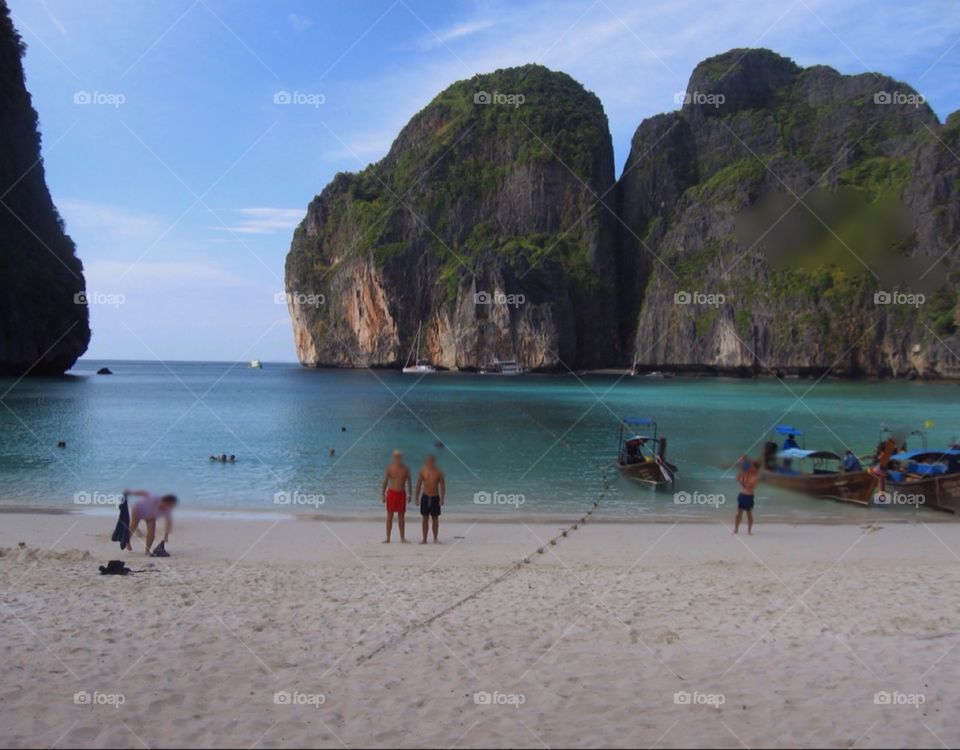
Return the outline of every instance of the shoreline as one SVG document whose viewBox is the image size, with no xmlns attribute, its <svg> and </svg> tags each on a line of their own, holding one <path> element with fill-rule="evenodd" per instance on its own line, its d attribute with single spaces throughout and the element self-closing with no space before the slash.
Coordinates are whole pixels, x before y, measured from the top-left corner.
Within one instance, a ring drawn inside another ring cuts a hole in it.
<svg viewBox="0 0 960 750">
<path fill-rule="evenodd" d="M 512 524 L 560 524 L 585 523 L 608 525 L 713 525 L 727 522 L 736 511 L 733 507 L 727 512 L 719 511 L 712 516 L 657 513 L 627 516 L 604 514 L 601 505 L 587 518 L 586 511 L 566 513 L 545 512 L 520 514 L 508 512 L 475 513 L 443 510 L 441 522 L 507 525 Z M 816 515 L 807 516 L 761 509 L 757 511 L 756 524 L 795 526 L 849 526 L 879 524 L 960 524 L 960 517 L 949 513 L 925 509 L 918 514 L 906 508 L 864 508 L 864 516 L 838 515 L 833 518 Z M 224 508 L 205 507 L 176 510 L 176 517 L 187 519 L 225 519 L 244 522 L 279 520 L 330 523 L 384 523 L 384 511 L 329 511 L 313 513 L 277 510 L 252 510 L 238 507 Z M 0 516 L 11 515 L 67 516 L 111 521 L 116 518 L 116 507 L 80 508 L 51 508 L 38 505 L 0 504 Z M 406 515 L 409 523 L 419 524 L 419 509 L 412 506 Z"/>
<path fill-rule="evenodd" d="M 951 385 L 960 385 L 960 377 L 935 374 L 906 373 L 902 375 L 871 373 L 844 373 L 824 367 L 799 369 L 769 367 L 755 372 L 753 367 L 724 367 L 708 365 L 643 365 L 635 376 L 630 376 L 631 366 L 601 367 L 573 371 L 562 369 L 528 371 L 525 375 L 562 378 L 591 376 L 618 377 L 643 380 L 651 373 L 665 373 L 669 378 L 698 379 L 817 381 L 823 380 L 856 383 L 917 383 Z M 334 365 L 312 365 L 299 362 L 263 362 L 263 367 L 276 366 L 306 370 L 347 372 L 368 370 L 401 373 L 402 363 L 394 366 L 347 367 Z M 96 374 L 95 370 L 88 372 L 77 372 L 77 365 L 138 364 L 150 363 L 143 360 L 93 359 L 85 361 L 81 360 L 62 375 L 41 375 L 45 378 L 82 377 Z M 479 369 L 438 369 L 433 375 L 480 375 Z M 199 361 L 181 360 L 175 364 L 204 364 L 238 366 L 249 364 L 244 361 Z M 504 376 L 486 374 L 485 379 L 498 380 Z"/>
</svg>

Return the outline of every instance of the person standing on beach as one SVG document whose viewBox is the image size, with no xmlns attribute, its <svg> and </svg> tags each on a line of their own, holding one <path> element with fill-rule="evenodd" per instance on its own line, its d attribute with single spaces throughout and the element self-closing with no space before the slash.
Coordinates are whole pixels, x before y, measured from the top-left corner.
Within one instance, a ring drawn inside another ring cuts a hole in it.
<svg viewBox="0 0 960 750">
<path fill-rule="evenodd" d="M 432 522 L 433 540 L 435 544 L 439 543 L 438 536 L 439 517 L 445 500 L 445 478 L 443 473 L 437 465 L 435 456 L 431 454 L 426 457 L 424 465 L 419 472 L 416 487 L 415 496 L 420 496 L 420 511 L 422 518 L 422 537 L 421 544 L 426 544 L 431 518 Z"/>
<path fill-rule="evenodd" d="M 738 534 L 743 514 L 747 514 L 748 534 L 752 535 L 753 519 L 752 513 L 755 503 L 754 493 L 758 480 L 758 468 L 757 463 L 743 456 L 740 462 L 740 469 L 737 475 L 737 480 L 741 489 L 737 500 L 738 506 L 733 534 Z"/>
<path fill-rule="evenodd" d="M 405 534 L 405 513 L 407 504 L 412 497 L 412 482 L 409 469 L 403 462 L 403 453 L 399 450 L 394 450 L 391 461 L 385 469 L 381 489 L 382 502 L 386 505 L 387 514 L 386 523 L 386 538 L 383 543 L 389 543 L 391 539 L 394 515 L 398 514 L 398 525 L 401 543 L 406 543 Z"/>
<path fill-rule="evenodd" d="M 171 494 L 159 496 L 144 490 L 125 490 L 124 496 L 141 497 L 132 507 L 129 528 L 129 536 L 126 546 L 127 551 L 132 551 L 132 541 L 141 520 L 145 522 L 146 528 L 146 554 L 151 556 L 156 530 L 157 518 L 164 517 L 164 535 L 163 542 L 167 543 L 172 527 L 172 512 L 178 501 L 177 497 Z"/>
</svg>

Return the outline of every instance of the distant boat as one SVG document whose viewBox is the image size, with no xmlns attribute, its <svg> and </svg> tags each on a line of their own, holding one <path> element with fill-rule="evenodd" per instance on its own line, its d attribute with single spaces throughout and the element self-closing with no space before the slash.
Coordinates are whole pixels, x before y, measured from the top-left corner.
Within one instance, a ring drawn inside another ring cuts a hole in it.
<svg viewBox="0 0 960 750">
<path fill-rule="evenodd" d="M 436 372 L 435 367 L 426 360 L 421 359 L 420 354 L 420 348 L 422 329 L 422 322 L 418 327 L 418 329 L 414 344 L 408 357 L 406 365 L 403 367 L 402 372 L 408 374 L 428 374 Z"/>
<path fill-rule="evenodd" d="M 524 375 L 527 371 L 519 366 L 516 360 L 511 359 L 505 360 L 494 359 L 493 363 L 480 369 L 480 374 L 491 375 L 513 376 Z"/>
<path fill-rule="evenodd" d="M 250 369 L 262 369 L 262 364 L 259 359 L 254 359 L 250 361 L 249 366 Z"/>
<path fill-rule="evenodd" d="M 627 478 L 657 487 L 674 484 L 678 468 L 665 460 L 666 438 L 658 436 L 656 421 L 650 418 L 626 417 L 621 419 L 618 456 L 616 460 L 617 469 Z M 638 432 L 637 428 L 649 428 L 644 435 Z"/>
</svg>

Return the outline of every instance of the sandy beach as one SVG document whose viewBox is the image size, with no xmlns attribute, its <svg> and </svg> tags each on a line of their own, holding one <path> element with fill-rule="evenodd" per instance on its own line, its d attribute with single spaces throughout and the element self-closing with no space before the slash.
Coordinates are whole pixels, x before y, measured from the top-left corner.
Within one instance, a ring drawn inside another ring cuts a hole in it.
<svg viewBox="0 0 960 750">
<path fill-rule="evenodd" d="M 132 747 L 427 746 L 431 747 L 954 746 L 960 741 L 954 710 L 960 696 L 960 525 L 928 524 L 759 526 L 754 537 L 734 537 L 723 524 L 585 524 L 561 537 L 560 524 L 444 522 L 441 545 L 382 545 L 380 523 L 287 520 L 181 519 L 168 560 L 125 555 L 134 569 L 150 571 L 122 578 L 98 576 L 96 564 L 121 556 L 109 540 L 110 522 L 101 516 L 6 513 L 0 531 L 4 681 L 0 693 L 3 746 Z"/>
</svg>

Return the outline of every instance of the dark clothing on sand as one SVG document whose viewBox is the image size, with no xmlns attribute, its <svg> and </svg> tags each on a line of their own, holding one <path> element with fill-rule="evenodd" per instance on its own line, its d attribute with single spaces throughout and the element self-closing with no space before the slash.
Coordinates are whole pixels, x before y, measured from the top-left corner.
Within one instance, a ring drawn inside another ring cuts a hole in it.
<svg viewBox="0 0 960 750">
<path fill-rule="evenodd" d="M 129 506 L 125 495 L 119 507 L 119 519 L 112 535 L 111 540 L 119 543 L 122 549 L 126 548 L 130 540 L 131 534 L 130 527 L 130 519 Z"/>
</svg>

